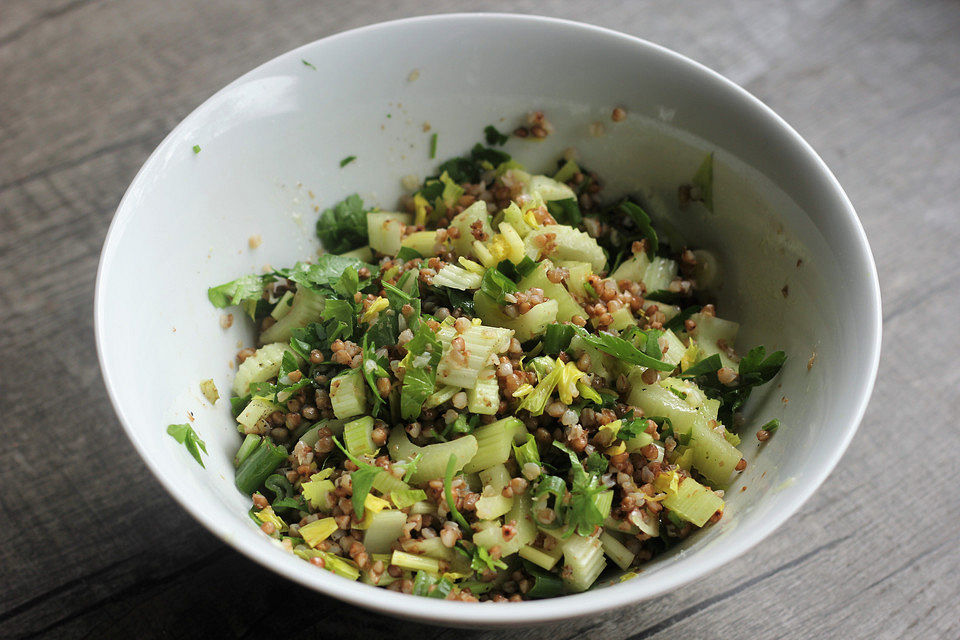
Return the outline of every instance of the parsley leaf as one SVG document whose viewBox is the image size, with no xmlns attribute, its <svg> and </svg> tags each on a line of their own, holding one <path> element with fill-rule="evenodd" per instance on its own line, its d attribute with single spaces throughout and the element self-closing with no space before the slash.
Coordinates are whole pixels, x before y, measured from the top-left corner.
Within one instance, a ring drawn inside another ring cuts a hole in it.
<svg viewBox="0 0 960 640">
<path fill-rule="evenodd" d="M 374 404 L 372 412 L 375 416 L 378 413 L 381 405 L 384 401 L 376 383 L 378 378 L 385 377 L 389 375 L 386 367 L 388 363 L 386 358 L 377 356 L 373 346 L 369 344 L 368 334 L 364 334 L 362 344 L 362 373 L 374 395 Z"/>
<path fill-rule="evenodd" d="M 397 261 L 405 262 L 416 259 L 423 259 L 424 257 L 419 252 L 412 248 L 404 246 L 402 246 L 396 256 Z"/>
<path fill-rule="evenodd" d="M 366 216 L 368 212 L 365 208 L 362 200 L 358 195 L 353 194 L 334 206 L 323 211 L 316 224 L 316 234 L 326 250 L 335 253 L 342 253 L 366 245 L 368 241 Z"/>
<path fill-rule="evenodd" d="M 337 439 L 333 438 L 334 444 L 359 468 L 350 474 L 352 490 L 352 503 L 354 511 L 358 518 L 363 518 L 365 510 L 365 500 L 371 489 L 376 476 L 384 470 L 382 468 L 364 462 L 346 450 Z"/>
<path fill-rule="evenodd" d="M 420 414 L 425 400 L 435 391 L 436 367 L 442 355 L 442 344 L 435 334 L 426 323 L 421 323 L 413 339 L 406 344 L 408 354 L 405 358 L 405 370 L 400 399 L 400 409 L 402 418 L 406 420 L 415 420 Z"/>
<path fill-rule="evenodd" d="M 421 570 L 415 575 L 413 586 L 413 595 L 440 599 L 445 599 L 452 590 L 454 586 L 453 582 L 447 578 L 433 576 Z"/>
<path fill-rule="evenodd" d="M 488 146 L 502 146 L 508 141 L 509 136 L 500 132 L 492 125 L 488 125 L 484 129 L 485 140 Z"/>
<path fill-rule="evenodd" d="M 366 268 L 371 272 L 371 276 L 375 276 L 379 271 L 378 267 L 365 263 L 357 258 L 337 255 L 325 254 L 319 257 L 315 263 L 298 262 L 290 268 L 276 270 L 275 274 L 286 278 L 298 284 L 303 285 L 316 289 L 333 289 L 334 285 L 338 283 L 346 270 L 351 269 L 358 272 L 362 268 Z M 358 285 L 361 289 L 363 285 Z"/>
<path fill-rule="evenodd" d="M 720 383 L 716 375 L 722 364 L 719 355 L 715 354 L 700 361 L 683 372 L 682 378 L 695 378 L 698 385 L 708 397 L 719 399 L 722 404 L 717 416 L 723 424 L 732 424 L 733 414 L 739 410 L 748 399 L 754 387 L 763 385 L 777 375 L 786 360 L 784 351 L 776 351 L 767 356 L 765 347 L 757 346 L 750 350 L 739 362 L 739 377 L 735 385 L 729 386 Z"/>
<path fill-rule="evenodd" d="M 478 143 L 473 148 L 468 156 L 451 158 L 439 166 L 439 173 L 447 172 L 450 178 L 458 184 L 466 183 L 479 183 L 483 172 L 494 169 L 497 165 L 510 160 L 510 155 L 502 151 L 486 147 Z"/>
<path fill-rule="evenodd" d="M 632 364 L 655 369 L 659 371 L 672 371 L 676 366 L 651 356 L 624 339 L 606 333 L 592 334 L 581 328 L 577 327 L 575 330 L 580 337 L 590 345 L 623 361 Z"/>
<path fill-rule="evenodd" d="M 489 268 L 485 271 L 481 281 L 480 290 L 501 305 L 505 304 L 505 294 L 518 292 L 518 288 L 517 284 L 498 269 Z"/>
<path fill-rule="evenodd" d="M 470 565 L 472 569 L 479 572 L 490 571 L 494 571 L 507 568 L 507 564 L 499 559 L 495 559 L 491 557 L 488 550 L 482 546 L 476 545 L 470 555 L 471 559 Z"/>
<path fill-rule="evenodd" d="M 701 310 L 701 305 L 693 305 L 685 308 L 663 325 L 664 329 L 668 329 L 674 331 L 684 331 L 685 327 L 684 323 L 691 316 Z"/>
<path fill-rule="evenodd" d="M 575 453 L 560 442 L 555 441 L 552 445 L 568 454 L 571 465 L 571 483 L 569 503 L 565 515 L 565 523 L 569 526 L 565 535 L 569 536 L 576 532 L 582 535 L 591 535 L 597 527 L 602 525 L 605 516 L 600 510 L 596 503 L 597 495 L 606 490 L 600 483 L 598 475 L 595 470 L 598 466 L 597 460 L 587 461 L 591 470 L 586 470 Z"/>
<path fill-rule="evenodd" d="M 572 325 L 566 324 L 551 324 L 547 326 L 542 341 L 544 353 L 551 355 L 556 355 L 561 351 L 567 349 L 575 333 Z"/>
<path fill-rule="evenodd" d="M 167 426 L 167 433 L 179 443 L 184 445 L 187 450 L 200 465 L 205 468 L 200 451 L 207 453 L 205 442 L 201 440 L 190 424 L 172 424 Z"/>
<path fill-rule="evenodd" d="M 618 206 L 618 210 L 630 217 L 639 230 L 643 237 L 647 239 L 647 255 L 651 258 L 655 255 L 659 248 L 658 236 L 652 227 L 650 218 L 642 208 L 637 204 L 628 200 L 624 200 Z"/>
<path fill-rule="evenodd" d="M 222 308 L 243 304 L 248 313 L 262 297 L 265 286 L 275 281 L 275 277 L 271 275 L 263 275 L 251 274 L 208 289 L 208 298 L 215 307 Z"/>
<path fill-rule="evenodd" d="M 582 217 L 580 209 L 576 199 L 572 198 L 549 201 L 546 203 L 549 214 L 560 224 L 564 224 L 576 227 L 582 222 Z"/>
<path fill-rule="evenodd" d="M 357 159 L 356 155 L 351 155 L 342 159 L 339 163 L 340 168 L 343 168 Z"/>
<path fill-rule="evenodd" d="M 300 60 L 302 61 L 303 65 L 308 67 L 314 70 L 318 69 L 311 63 L 305 59 Z"/>
</svg>

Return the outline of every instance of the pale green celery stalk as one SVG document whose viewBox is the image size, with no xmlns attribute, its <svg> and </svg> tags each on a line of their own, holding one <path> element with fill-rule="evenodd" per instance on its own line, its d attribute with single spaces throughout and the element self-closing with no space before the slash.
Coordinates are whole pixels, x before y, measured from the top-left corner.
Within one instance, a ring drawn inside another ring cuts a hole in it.
<svg viewBox="0 0 960 640">
<path fill-rule="evenodd" d="M 620 569 L 624 570 L 628 569 L 633 562 L 635 555 L 617 539 L 610 533 L 604 531 L 600 536 L 600 541 L 604 552 Z"/>
<path fill-rule="evenodd" d="M 441 388 L 429 396 L 424 403 L 424 408 L 428 409 L 438 406 L 451 399 L 460 389 L 459 387 L 449 385 Z"/>
<path fill-rule="evenodd" d="M 286 343 L 272 343 L 260 347 L 253 355 L 248 357 L 238 366 L 236 375 L 233 384 L 234 395 L 242 397 L 248 394 L 250 383 L 264 382 L 278 375 L 284 354 L 289 348 Z"/>
<path fill-rule="evenodd" d="M 279 343 L 287 344 L 292 336 L 292 331 L 297 328 L 304 327 L 311 323 L 320 321 L 325 302 L 323 296 L 311 290 L 307 286 L 300 285 L 295 293 L 290 310 L 280 319 L 261 334 L 260 339 L 260 344 Z"/>
<path fill-rule="evenodd" d="M 479 472 L 480 480 L 483 486 L 490 486 L 495 492 L 499 493 L 510 481 L 510 475 L 506 468 L 503 464 L 497 464 Z"/>
<path fill-rule="evenodd" d="M 453 548 L 449 548 L 444 545 L 439 536 L 432 538 L 425 538 L 404 540 L 401 544 L 403 551 L 412 554 L 449 562 L 453 560 L 457 553 Z"/>
<path fill-rule="evenodd" d="M 497 413 L 500 403 L 500 392 L 499 383 L 491 366 L 481 372 L 474 388 L 467 390 L 469 412 L 484 415 L 493 415 Z"/>
<path fill-rule="evenodd" d="M 260 436 L 253 434 L 247 434 L 244 439 L 234 459 L 234 466 L 237 467 L 257 448 L 261 439 Z"/>
<path fill-rule="evenodd" d="M 476 513 L 478 518 L 482 520 L 494 520 L 507 513 L 513 508 L 514 498 L 508 498 L 499 494 L 488 496 L 482 496 L 476 502 Z"/>
<path fill-rule="evenodd" d="M 455 472 L 459 472 L 463 468 L 463 464 L 471 460 L 477 452 L 477 439 L 472 435 L 467 435 L 448 442 L 433 444 L 422 447 L 418 447 L 409 442 L 406 432 L 401 428 L 394 428 L 391 433 L 388 443 L 388 449 L 393 460 L 400 460 L 407 459 L 419 453 L 421 457 L 416 469 L 409 480 L 412 485 L 419 485 L 430 480 L 444 477 L 448 461 L 451 455 L 456 455 L 458 463 Z"/>
<path fill-rule="evenodd" d="M 662 504 L 683 519 L 701 528 L 718 511 L 722 511 L 724 507 L 724 501 L 712 491 L 691 478 L 685 478 L 680 482 L 676 493 L 669 492 Z"/>
<path fill-rule="evenodd" d="M 601 543 L 598 538 L 581 536 L 574 534 L 563 542 L 564 568 L 564 582 L 571 591 L 580 592 L 584 591 L 592 585 L 602 572 L 606 565 Z"/>
<path fill-rule="evenodd" d="M 368 454 L 373 454 L 377 449 L 371 437 L 374 426 L 374 419 L 370 416 L 365 416 L 348 422 L 344 426 L 344 430 L 343 434 L 345 446 L 350 453 L 357 456 Z"/>
<path fill-rule="evenodd" d="M 363 543 L 368 553 L 390 553 L 392 549 L 392 544 L 400 537 L 407 518 L 406 514 L 398 510 L 383 510 L 374 514 L 372 519 L 364 535 Z"/>
<path fill-rule="evenodd" d="M 499 546 L 501 550 L 501 556 L 505 557 L 517 553 L 522 546 L 529 544 L 536 538 L 537 528 L 530 514 L 531 501 L 528 493 L 515 497 L 513 507 L 504 517 L 504 523 L 515 523 L 516 533 L 510 540 L 506 540 L 502 534 L 502 528 L 497 526 L 490 526 L 475 534 L 472 540 L 477 544 L 488 549 Z"/>
<path fill-rule="evenodd" d="M 476 429 L 473 434 L 476 439 L 478 447 L 476 453 L 463 468 L 464 473 L 474 473 L 505 462 L 509 459 L 515 431 L 517 423 L 521 423 L 518 418 L 508 417 Z"/>
<path fill-rule="evenodd" d="M 294 292 L 287 290 L 281 297 L 276 304 L 270 315 L 275 320 L 279 320 L 287 315 L 291 309 L 294 296 Z"/>
<path fill-rule="evenodd" d="M 337 418 L 346 419 L 366 413 L 366 384 L 359 369 L 351 369 L 338 375 L 331 381 L 330 394 L 331 405 Z"/>
<path fill-rule="evenodd" d="M 693 466 L 711 483 L 715 485 L 725 485 L 734 471 L 736 466 L 742 458 L 741 452 L 726 440 L 723 435 L 710 428 L 710 423 L 705 417 L 694 424 L 689 445 L 693 452 Z"/>
<path fill-rule="evenodd" d="M 434 575 L 439 574 L 440 570 L 439 560 L 415 555 L 400 551 L 393 551 L 391 559 L 391 564 L 413 571 L 425 571 Z"/>
</svg>

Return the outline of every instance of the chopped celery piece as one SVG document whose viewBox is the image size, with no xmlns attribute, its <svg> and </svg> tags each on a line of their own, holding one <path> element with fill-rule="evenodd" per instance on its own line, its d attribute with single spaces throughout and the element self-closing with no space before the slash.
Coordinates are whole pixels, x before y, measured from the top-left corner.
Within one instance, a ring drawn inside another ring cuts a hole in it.
<svg viewBox="0 0 960 640">
<path fill-rule="evenodd" d="M 653 292 L 667 289 L 671 281 L 677 276 L 678 266 L 676 262 L 666 258 L 654 257 L 651 261 L 644 273 L 642 281 L 648 292 Z"/>
<path fill-rule="evenodd" d="M 410 490 L 409 485 L 401 479 L 396 477 L 387 470 L 384 470 L 374 478 L 372 487 L 383 494 L 388 495 L 393 492 Z"/>
<path fill-rule="evenodd" d="M 330 399 L 333 410 L 337 418 L 348 419 L 366 412 L 366 386 L 360 369 L 351 369 L 338 375 L 331 381 L 330 392 Z"/>
<path fill-rule="evenodd" d="M 398 510 L 384 510 L 374 514 L 370 523 L 364 535 L 363 543 L 368 553 L 390 553 L 392 549 L 392 544 L 400 537 L 407 518 L 406 514 Z"/>
<path fill-rule="evenodd" d="M 390 564 L 414 571 L 425 571 L 432 574 L 440 574 L 440 569 L 439 561 L 435 559 L 416 555 L 396 550 L 392 554 Z"/>
<path fill-rule="evenodd" d="M 696 328 L 691 332 L 700 350 L 700 360 L 718 353 L 723 366 L 738 370 L 737 360 L 731 358 L 727 351 L 720 346 L 721 342 L 726 346 L 733 348 L 739 328 L 738 323 L 697 312 L 689 317 L 696 323 Z"/>
<path fill-rule="evenodd" d="M 566 268 L 571 273 L 565 282 L 568 289 L 573 295 L 582 300 L 586 299 L 590 297 L 584 287 L 587 277 L 593 273 L 593 269 L 591 264 L 587 262 L 575 261 L 560 261 L 557 265 Z"/>
<path fill-rule="evenodd" d="M 531 308 L 527 313 L 514 318 L 508 316 L 495 300 L 481 291 L 477 291 L 474 295 L 474 303 L 477 314 L 485 323 L 515 331 L 515 336 L 520 342 L 524 342 L 544 333 L 548 325 L 556 321 L 559 303 L 555 300 L 548 300 Z"/>
<path fill-rule="evenodd" d="M 540 381 L 531 393 L 524 397 L 518 408 L 528 410 L 534 416 L 538 416 L 542 414 L 549 400 L 550 396 L 559 383 L 563 373 L 563 366 L 557 366 L 546 376 Z"/>
<path fill-rule="evenodd" d="M 711 490 L 689 477 L 685 478 L 674 487 L 671 476 L 675 476 L 675 472 L 660 473 L 655 482 L 657 488 L 667 493 L 667 497 L 662 501 L 663 506 L 669 509 L 682 519 L 701 528 L 718 511 L 722 511 L 724 507 L 724 501 Z"/>
<path fill-rule="evenodd" d="M 675 365 L 679 364 L 687 349 L 672 330 L 668 329 L 664 331 L 662 338 L 666 341 L 667 346 L 667 350 L 663 355 L 662 359 L 665 361 Z"/>
<path fill-rule="evenodd" d="M 483 496 L 476 501 L 476 513 L 478 518 L 482 520 L 491 520 L 496 519 L 510 511 L 513 506 L 514 498 L 508 498 L 499 494 L 489 496 Z"/>
<path fill-rule="evenodd" d="M 265 397 L 257 396 L 252 399 L 237 417 L 237 422 L 244 427 L 243 432 L 255 432 L 260 431 L 259 426 L 261 426 L 274 411 L 276 411 L 280 408 Z"/>
<path fill-rule="evenodd" d="M 279 343 L 287 344 L 292 336 L 292 331 L 297 328 L 303 327 L 311 323 L 320 321 L 325 302 L 323 296 L 313 291 L 306 286 L 300 285 L 296 291 L 289 311 L 260 335 L 260 344 Z"/>
<path fill-rule="evenodd" d="M 333 508 L 335 486 L 331 480 L 327 479 L 312 479 L 308 482 L 304 482 L 301 486 L 303 495 L 313 508 L 322 511 L 329 511 Z"/>
<path fill-rule="evenodd" d="M 288 314 L 291 309 L 294 297 L 294 293 L 288 289 L 281 297 L 276 304 L 270 315 L 275 320 L 279 320 Z"/>
<path fill-rule="evenodd" d="M 499 383 L 491 366 L 481 371 L 473 389 L 467 390 L 468 404 L 468 412 L 486 415 L 493 415 L 498 412 L 500 401 L 500 392 Z"/>
<path fill-rule="evenodd" d="M 558 178 L 554 179 L 544 175 L 533 175 L 525 188 L 525 192 L 530 195 L 537 194 L 545 201 L 550 201 L 571 199 L 575 199 L 576 195 L 572 189 Z"/>
<path fill-rule="evenodd" d="M 476 453 L 463 468 L 464 473 L 473 473 L 507 461 L 510 455 L 514 434 L 518 424 L 523 424 L 518 418 L 508 417 L 478 428 L 473 433 L 478 447 Z"/>
<path fill-rule="evenodd" d="M 503 464 L 497 464 L 479 472 L 479 477 L 483 486 L 490 486 L 494 491 L 498 493 L 504 489 L 510 481 L 510 475 L 506 468 Z"/>
<path fill-rule="evenodd" d="M 401 242 L 402 247 L 407 247 L 416 251 L 423 256 L 432 256 L 437 255 L 442 252 L 442 244 L 437 242 L 436 231 L 419 231 L 404 237 Z"/>
<path fill-rule="evenodd" d="M 287 451 L 284 447 L 274 445 L 265 437 L 260 443 L 256 449 L 241 463 L 236 472 L 235 484 L 240 491 L 246 495 L 250 495 L 259 488 L 287 456 Z"/>
<path fill-rule="evenodd" d="M 405 540 L 401 543 L 403 551 L 412 554 L 449 562 L 455 558 L 457 552 L 452 548 L 444 546 L 440 537 L 434 538 L 425 538 Z"/>
<path fill-rule="evenodd" d="M 427 499 L 425 492 L 420 489 L 408 489 L 390 492 L 390 498 L 394 505 L 399 509 L 404 509 L 411 506 L 416 503 Z"/>
<path fill-rule="evenodd" d="M 506 329 L 481 325 L 473 325 L 460 335 L 453 326 L 445 325 L 436 333 L 443 346 L 443 355 L 437 367 L 437 383 L 451 385 L 469 389 L 474 387 L 481 371 L 487 366 L 492 354 L 504 352 L 510 343 L 511 332 Z M 451 347 L 453 340 L 458 337 L 463 339 L 466 354 L 465 363 L 461 353 L 454 354 Z"/>
<path fill-rule="evenodd" d="M 424 408 L 432 408 L 444 403 L 451 399 L 456 393 L 460 391 L 460 387 L 449 385 L 443 387 L 429 396 L 424 403 Z"/>
<path fill-rule="evenodd" d="M 605 568 L 606 564 L 601 543 L 597 537 L 586 537 L 574 534 L 563 542 L 564 568 L 563 574 L 565 583 L 571 591 L 580 592 L 584 591 L 590 587 Z"/>
<path fill-rule="evenodd" d="M 563 552 L 552 554 L 529 545 L 522 546 L 518 553 L 520 557 L 529 561 L 537 565 L 546 570 L 550 570 L 554 567 L 561 556 Z M 555 549 L 560 552 L 561 548 L 559 545 Z"/>
<path fill-rule="evenodd" d="M 435 286 L 442 286 L 463 291 L 469 289 L 476 289 L 480 287 L 482 279 L 481 275 L 452 264 L 445 264 L 433 278 L 432 283 Z"/>
<path fill-rule="evenodd" d="M 303 526 L 299 528 L 300 535 L 309 546 L 314 548 L 321 542 L 327 539 L 332 533 L 339 528 L 334 518 L 328 517 L 320 519 Z"/>
<path fill-rule="evenodd" d="M 530 543 L 536 538 L 537 528 L 530 514 L 530 498 L 528 493 L 514 498 L 514 505 L 504 518 L 505 523 L 516 522 L 516 533 L 510 540 L 506 540 L 502 534 L 502 528 L 498 526 L 490 526 L 475 534 L 472 541 L 488 550 L 498 545 L 501 550 L 501 557 L 506 557 L 518 552 L 521 547 Z"/>
<path fill-rule="evenodd" d="M 314 424 L 301 436 L 299 440 L 311 448 L 315 446 L 319 438 L 319 429 L 324 428 L 329 429 L 333 435 L 340 435 L 343 431 L 344 420 L 336 419 L 330 419 L 326 420 L 322 420 Z"/>
<path fill-rule="evenodd" d="M 742 453 L 726 440 L 722 434 L 715 431 L 710 427 L 710 421 L 703 417 L 694 423 L 689 445 L 693 452 L 693 465 L 707 480 L 715 485 L 725 485 L 742 457 Z"/>
<path fill-rule="evenodd" d="M 369 454 L 373 454 L 377 449 L 371 437 L 374 425 L 374 419 L 370 416 L 365 416 L 345 423 L 343 435 L 345 445 L 350 453 L 357 456 Z"/>
<path fill-rule="evenodd" d="M 628 515 L 629 522 L 632 524 L 641 532 L 652 537 L 657 537 L 660 535 L 659 530 L 659 517 L 650 514 L 644 509 L 636 509 Z"/>
<path fill-rule="evenodd" d="M 485 201 L 479 200 L 472 204 L 454 218 L 450 223 L 449 228 L 457 228 L 459 232 L 458 238 L 452 240 L 453 248 L 457 255 L 469 258 L 474 254 L 472 245 L 475 238 L 472 232 L 472 225 L 479 222 L 479 232 L 489 239 L 493 234 Z"/>
<path fill-rule="evenodd" d="M 360 570 L 353 561 L 347 559 L 328 552 L 312 549 L 304 545 L 302 545 L 294 549 L 294 553 L 300 557 L 307 560 L 313 557 L 318 557 L 324 560 L 324 568 L 329 571 L 350 580 L 357 580 L 360 576 Z"/>
<path fill-rule="evenodd" d="M 549 225 L 535 230 L 529 233 L 524 240 L 526 251 L 526 255 L 534 260 L 539 260 L 546 257 L 558 260 L 589 262 L 596 273 L 602 271 L 606 264 L 606 255 L 595 239 L 583 232 L 566 225 Z"/>
<path fill-rule="evenodd" d="M 610 533 L 605 531 L 600 534 L 600 541 L 604 552 L 620 569 L 625 570 L 631 565 L 636 555 L 626 547 L 616 538 Z"/>
<path fill-rule="evenodd" d="M 376 251 L 391 256 L 396 256 L 400 249 L 404 226 L 413 223 L 413 216 L 408 214 L 381 212 L 372 212 L 367 214 L 367 226 L 369 242 L 369 246 Z"/>
<path fill-rule="evenodd" d="M 465 463 L 470 461 L 478 451 L 477 439 L 472 435 L 467 435 L 448 442 L 432 444 L 422 447 L 417 447 L 409 442 L 406 432 L 401 428 L 394 428 L 391 432 L 388 446 L 392 460 L 399 460 L 409 458 L 418 453 L 422 456 L 416 468 L 409 481 L 416 486 L 430 480 L 444 477 L 446 466 L 451 455 L 456 455 L 458 461 L 456 471 L 460 471 Z"/>
<path fill-rule="evenodd" d="M 646 253 L 641 252 L 622 262 L 617 268 L 609 277 L 616 282 L 624 279 L 633 282 L 641 282 L 650 262 Z"/>
<path fill-rule="evenodd" d="M 653 443 L 653 437 L 648 433 L 642 432 L 624 441 L 627 453 L 639 453 L 641 449 L 652 443 Z"/>
<path fill-rule="evenodd" d="M 268 506 L 254 513 L 255 518 L 261 523 L 264 524 L 268 523 L 272 524 L 277 532 L 283 532 L 287 530 L 288 526 L 274 511 L 271 506 Z"/>
<path fill-rule="evenodd" d="M 705 419 L 698 411 L 668 389 L 658 384 L 648 385 L 644 384 L 640 377 L 641 372 L 637 370 L 628 377 L 632 385 L 628 398 L 628 403 L 638 407 L 643 410 L 645 415 L 652 416 L 662 416 L 670 419 L 676 434 L 688 434 L 692 431 L 694 422 Z"/>
<path fill-rule="evenodd" d="M 549 260 L 543 260 L 535 269 L 520 280 L 517 287 L 521 291 L 526 291 L 531 288 L 537 287 L 543 290 L 546 298 L 557 300 L 558 306 L 556 322 L 569 322 L 575 314 L 583 316 L 585 312 L 579 304 L 561 283 L 555 283 L 549 280 L 546 274 L 549 269 L 553 269 L 554 265 Z"/>
<path fill-rule="evenodd" d="M 567 160 L 554 175 L 553 178 L 556 182 L 565 183 L 571 179 L 577 173 L 581 172 L 581 170 L 577 163 L 573 160 Z"/>
<path fill-rule="evenodd" d="M 237 467 L 256 449 L 259 444 L 261 438 L 254 434 L 248 434 L 245 437 L 234 459 L 234 466 Z"/>
<path fill-rule="evenodd" d="M 527 432 L 524 435 L 526 439 L 522 445 L 514 445 L 514 456 L 517 464 L 522 471 L 525 464 L 532 463 L 540 466 L 540 459 L 536 441 L 533 435 Z"/>
<path fill-rule="evenodd" d="M 260 347 L 253 355 L 248 357 L 238 366 L 233 385 L 234 394 L 241 397 L 248 394 L 250 383 L 264 382 L 277 376 L 280 370 L 283 355 L 290 348 L 284 343 L 271 343 Z"/>
</svg>

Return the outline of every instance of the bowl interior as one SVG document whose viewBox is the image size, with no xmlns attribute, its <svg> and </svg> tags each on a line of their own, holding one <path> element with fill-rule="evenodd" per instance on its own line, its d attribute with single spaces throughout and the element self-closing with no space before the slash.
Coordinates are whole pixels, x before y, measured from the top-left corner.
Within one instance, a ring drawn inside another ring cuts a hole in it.
<svg viewBox="0 0 960 640">
<path fill-rule="evenodd" d="M 106 383 L 127 432 L 152 471 L 184 506 L 223 540 L 299 582 L 344 599 L 393 614 L 443 622 L 505 624 L 580 615 L 654 595 L 696 577 L 746 550 L 793 513 L 827 475 L 853 435 L 873 383 L 879 340 L 879 301 L 872 259 L 857 220 L 838 185 L 813 152 L 769 110 L 715 74 L 659 47 L 604 30 L 560 21 L 515 16 L 463 15 L 415 19 L 360 29 L 311 44 L 269 62 L 216 94 L 176 128 L 145 164 L 120 205 L 103 252 L 97 292 L 97 335 Z M 558 156 L 569 147 L 606 180 L 608 196 L 640 191 L 651 203 L 651 212 L 671 223 L 690 245 L 713 249 L 721 256 L 725 277 L 718 295 L 720 315 L 742 322 L 739 345 L 786 349 L 790 358 L 780 378 L 751 398 L 744 438 L 748 468 L 728 490 L 725 519 L 645 567 L 638 577 L 596 593 L 493 609 L 381 593 L 370 599 L 369 588 L 318 570 L 274 547 L 248 520 L 249 499 L 234 488 L 232 459 L 241 438 L 224 399 L 211 407 L 200 394 L 199 381 L 213 377 L 223 397 L 231 389 L 233 355 L 254 335 L 238 313 L 233 328 L 220 329 L 220 312 L 207 303 L 206 288 L 271 265 L 282 266 L 315 256 L 319 246 L 312 230 L 319 211 L 353 192 L 387 210 L 396 206 L 404 175 L 427 176 L 441 159 L 468 151 L 489 123 L 509 132 L 535 109 L 544 110 L 556 131 L 542 142 L 512 139 L 505 149 L 534 172 L 551 171 Z M 698 207 L 677 211 L 677 185 L 690 180 L 707 150 L 715 151 L 715 214 Z M 165 432 L 165 425 L 190 419 L 210 450 L 203 470 Z M 752 435 L 756 425 L 777 416 L 785 427 L 760 450 Z M 625 122 L 610 122 L 614 105 L 628 110 Z M 429 159 L 430 138 L 437 133 L 437 160 Z M 263 237 L 258 249 L 247 247 L 251 235 Z M 351 154 L 357 160 L 341 169 L 339 160 Z"/>
</svg>

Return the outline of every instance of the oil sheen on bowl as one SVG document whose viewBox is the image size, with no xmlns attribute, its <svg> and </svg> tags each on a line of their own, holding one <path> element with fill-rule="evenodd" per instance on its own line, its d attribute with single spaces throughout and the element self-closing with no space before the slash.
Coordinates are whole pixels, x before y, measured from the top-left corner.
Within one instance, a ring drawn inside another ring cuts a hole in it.
<svg viewBox="0 0 960 640">
<path fill-rule="evenodd" d="M 311 589 L 388 614 L 456 626 L 504 626 L 584 616 L 649 599 L 698 578 L 742 554 L 791 517 L 837 464 L 857 428 L 871 391 L 879 358 L 881 302 L 873 259 L 857 216 L 835 178 L 813 150 L 780 118 L 749 94 L 705 67 L 651 43 L 593 26 L 531 16 L 471 14 L 423 17 L 370 26 L 317 41 L 272 60 L 219 91 L 176 127 L 145 163 L 120 204 L 103 249 L 96 290 L 96 335 L 105 382 L 121 422 L 143 459 L 165 488 L 202 524 L 245 555 Z M 212 377 L 220 389 L 229 390 L 238 340 L 250 344 L 253 331 L 241 321 L 223 331 L 205 288 L 270 265 L 280 266 L 316 256 L 315 212 L 353 192 L 388 210 L 395 207 L 404 175 L 427 176 L 439 160 L 469 150 L 489 123 L 510 131 L 530 110 L 545 110 L 556 131 L 543 141 L 512 139 L 505 149 L 535 172 L 544 172 L 566 147 L 576 147 L 583 162 L 607 178 L 608 195 L 638 191 L 669 209 L 678 184 L 689 181 L 706 151 L 715 152 L 714 214 L 692 211 L 673 218 L 691 243 L 718 252 L 725 280 L 719 298 L 724 316 L 742 322 L 742 342 L 786 350 L 791 357 L 779 379 L 750 398 L 748 419 L 780 418 L 784 426 L 762 449 L 745 437 L 748 468 L 728 490 L 725 518 L 653 561 L 631 580 L 611 578 L 590 592 L 556 599 L 500 605 L 481 605 L 412 597 L 349 581 L 315 567 L 273 545 L 248 519 L 249 498 L 234 488 L 232 459 L 240 439 L 226 401 L 211 407 L 202 397 L 197 383 Z M 182 422 L 189 410 L 209 451 L 204 470 L 165 431 L 166 424 Z M 612 124 L 610 114 L 615 105 L 627 109 L 627 120 Z M 437 133 L 437 160 L 429 159 L 430 134 Z M 257 250 L 247 248 L 252 234 L 264 239 Z M 342 169 L 339 160 L 351 154 L 357 159 Z"/>
</svg>

